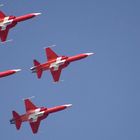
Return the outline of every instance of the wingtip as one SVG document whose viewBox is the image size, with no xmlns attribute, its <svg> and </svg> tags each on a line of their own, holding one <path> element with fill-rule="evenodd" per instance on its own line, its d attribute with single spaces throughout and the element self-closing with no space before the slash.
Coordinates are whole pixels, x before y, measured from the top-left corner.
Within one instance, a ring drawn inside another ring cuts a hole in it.
<svg viewBox="0 0 140 140">
<path fill-rule="evenodd" d="M 5 44 L 9 42 L 12 42 L 13 40 L 14 39 L 4 40 L 6 39 L 0 41 L 2 42 L 0 42 L 1 44 Z"/>
<path fill-rule="evenodd" d="M 35 96 L 30 96 L 32 97 L 22 98 L 23 101 L 33 99 L 31 98 L 35 98 Z"/>
<path fill-rule="evenodd" d="M 55 43 L 54 45 L 52 45 L 42 48 L 45 49 L 56 47 Z"/>
</svg>

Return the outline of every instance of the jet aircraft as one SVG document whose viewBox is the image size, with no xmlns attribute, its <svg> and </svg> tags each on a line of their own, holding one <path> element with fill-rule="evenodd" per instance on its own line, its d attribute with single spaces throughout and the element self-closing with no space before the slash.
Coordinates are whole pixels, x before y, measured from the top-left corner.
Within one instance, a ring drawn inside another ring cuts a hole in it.
<svg viewBox="0 0 140 140">
<path fill-rule="evenodd" d="M 24 102 L 25 103 L 26 113 L 22 115 L 20 115 L 15 111 L 12 112 L 13 116 L 13 117 L 10 121 L 11 124 L 15 124 L 15 125 L 18 131 L 20 129 L 21 125 L 22 122 L 26 122 L 28 121 L 31 127 L 32 131 L 34 134 L 38 132 L 38 130 L 41 120 L 45 119 L 49 114 L 57 112 L 65 109 L 72 106 L 72 104 L 67 104 L 59 106 L 51 107 L 53 108 L 38 107 L 33 104 L 29 99 L 25 99 Z"/>
<path fill-rule="evenodd" d="M 9 70 L 1 72 L 0 73 L 0 78 L 8 76 L 16 73 L 22 70 L 20 69 L 12 69 L 14 70 Z"/>
<path fill-rule="evenodd" d="M 7 38 L 9 30 L 12 28 L 19 22 L 27 20 L 41 14 L 42 13 L 32 13 L 17 17 L 13 16 L 6 16 L 1 10 L 0 12 L 0 38 L 2 42 L 5 42 Z"/>
<path fill-rule="evenodd" d="M 68 66 L 71 62 L 79 60 L 89 56 L 95 53 L 86 53 L 80 54 L 73 56 L 67 57 L 69 56 L 59 56 L 49 47 L 45 49 L 46 53 L 46 54 L 48 61 L 42 64 L 41 64 L 36 60 L 35 59 L 33 60 L 34 66 L 31 68 L 30 68 L 32 72 L 33 73 L 37 73 L 37 77 L 40 78 L 41 78 L 42 74 L 43 71 L 46 70 L 50 70 L 53 77 L 54 82 L 58 82 L 61 74 L 62 69 Z"/>
</svg>

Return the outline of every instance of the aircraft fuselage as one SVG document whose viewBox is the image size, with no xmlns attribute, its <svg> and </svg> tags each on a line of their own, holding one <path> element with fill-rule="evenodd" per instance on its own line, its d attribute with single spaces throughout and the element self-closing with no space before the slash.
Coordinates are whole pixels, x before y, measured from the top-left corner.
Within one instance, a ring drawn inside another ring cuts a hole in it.
<svg viewBox="0 0 140 140">
<path fill-rule="evenodd" d="M 86 54 L 81 54 L 69 57 L 65 56 L 58 57 L 57 59 L 54 59 L 46 62 L 37 66 L 32 67 L 31 69 L 33 73 L 41 70 L 43 71 L 51 69 L 54 71 L 56 71 L 60 68 L 62 69 L 68 66 L 71 62 L 79 60 L 84 58 L 94 53 L 84 53 Z"/>
<path fill-rule="evenodd" d="M 24 21 L 34 17 L 40 14 L 41 13 L 32 13 L 30 14 L 29 14 L 17 17 L 13 16 L 9 16 L 5 17 L 2 19 L 0 19 L 0 24 L 1 30 L 5 30 L 9 27 L 10 28 L 14 27 L 18 22 Z"/>
<path fill-rule="evenodd" d="M 68 57 L 64 56 L 60 57 L 59 57 L 56 59 L 51 60 L 37 66 L 35 66 L 31 68 L 32 72 L 36 72 L 40 70 L 46 71 L 45 70 L 53 69 L 53 71 L 57 71 L 58 69 L 58 68 L 62 67 L 60 68 L 64 68 L 68 66 L 69 64 L 68 60 L 67 62 Z"/>
<path fill-rule="evenodd" d="M 26 122 L 27 121 L 31 123 L 32 122 L 36 122 L 38 119 L 41 120 L 45 119 L 50 113 L 54 113 L 65 109 L 71 106 L 71 104 L 67 104 L 69 105 L 55 106 L 57 107 L 47 108 L 43 107 L 35 109 L 36 110 L 31 110 L 27 112 L 26 113 L 26 114 L 21 115 L 20 119 L 21 119 L 22 122 Z M 17 120 L 12 119 L 10 120 L 11 124 L 15 124 L 15 121 Z"/>
</svg>

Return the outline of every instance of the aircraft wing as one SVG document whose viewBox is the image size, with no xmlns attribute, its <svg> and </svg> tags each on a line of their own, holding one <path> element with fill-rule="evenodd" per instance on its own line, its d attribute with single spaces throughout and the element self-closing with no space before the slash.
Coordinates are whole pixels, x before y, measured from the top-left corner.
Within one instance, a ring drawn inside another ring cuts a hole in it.
<svg viewBox="0 0 140 140">
<path fill-rule="evenodd" d="M 37 108 L 29 99 L 25 99 L 24 102 L 25 104 L 26 112 L 30 110 L 37 109 Z"/>
<path fill-rule="evenodd" d="M 58 82 L 61 74 L 62 69 L 60 67 L 59 69 L 55 71 L 52 69 L 51 68 L 51 73 L 53 77 L 54 81 L 54 82 Z"/>
<path fill-rule="evenodd" d="M 1 10 L 0 13 L 0 19 L 6 17 L 6 16 Z"/>
<path fill-rule="evenodd" d="M 46 51 L 46 55 L 48 60 L 55 59 L 59 56 L 50 48 L 46 48 L 45 51 Z"/>
<path fill-rule="evenodd" d="M 5 29 L 7 30 L 2 30 L 4 31 L 0 30 L 0 38 L 2 42 L 5 42 L 7 38 L 9 30 L 10 29 Z"/>
<path fill-rule="evenodd" d="M 35 122 L 30 122 L 30 125 L 33 133 L 37 133 L 38 131 L 38 127 L 39 129 L 40 123 L 42 121 L 38 120 Z"/>
</svg>

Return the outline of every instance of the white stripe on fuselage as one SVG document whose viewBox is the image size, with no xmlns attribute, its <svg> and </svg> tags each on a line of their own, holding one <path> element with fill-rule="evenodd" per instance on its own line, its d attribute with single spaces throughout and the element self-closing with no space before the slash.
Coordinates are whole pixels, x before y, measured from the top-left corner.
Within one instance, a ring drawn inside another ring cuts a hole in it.
<svg viewBox="0 0 140 140">
<path fill-rule="evenodd" d="M 66 59 L 62 60 L 61 61 L 62 57 L 58 57 L 56 60 L 56 62 L 52 63 L 50 66 L 50 68 L 54 68 L 54 71 L 56 71 L 60 68 L 58 67 L 64 64 L 66 60 L 64 60 Z"/>
<path fill-rule="evenodd" d="M 3 21 L 1 23 L 0 21 L 0 26 L 2 31 L 7 29 L 5 28 L 12 23 L 13 19 L 9 20 L 9 17 L 5 17 Z"/>
<path fill-rule="evenodd" d="M 28 116 L 30 117 L 28 119 L 32 122 L 36 122 L 38 118 L 44 115 L 44 111 L 39 111 L 42 109 L 39 108 L 35 110 L 35 112 Z"/>
</svg>

